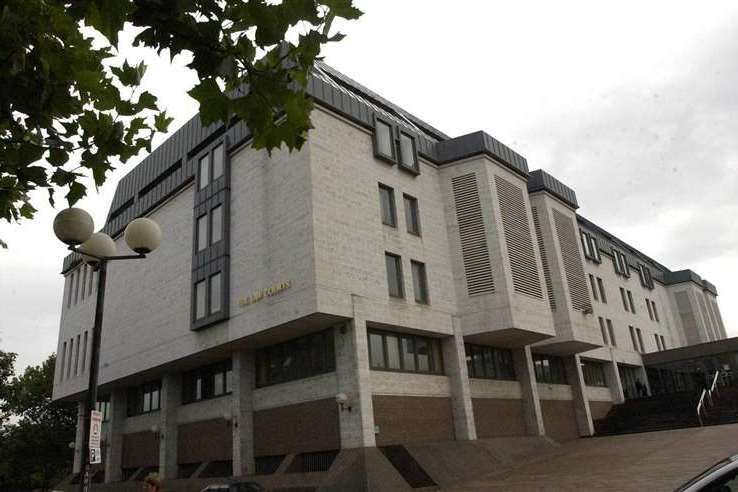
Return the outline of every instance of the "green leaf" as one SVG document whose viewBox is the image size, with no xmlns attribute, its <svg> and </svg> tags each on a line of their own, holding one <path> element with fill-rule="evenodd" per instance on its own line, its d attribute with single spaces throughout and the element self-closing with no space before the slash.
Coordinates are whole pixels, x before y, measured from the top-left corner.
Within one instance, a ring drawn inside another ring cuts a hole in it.
<svg viewBox="0 0 738 492">
<path fill-rule="evenodd" d="M 70 186 L 69 191 L 66 196 L 66 198 L 70 207 L 74 205 L 78 201 L 86 195 L 86 186 L 81 183 L 77 181 L 73 181 Z"/>
<path fill-rule="evenodd" d="M 165 112 L 161 112 L 156 115 L 155 114 L 154 125 L 157 131 L 162 132 L 166 132 L 168 128 L 170 123 L 172 122 L 174 118 L 168 117 Z"/>
<path fill-rule="evenodd" d="M 216 121 L 228 122 L 229 114 L 229 99 L 221 90 L 213 78 L 203 80 L 187 93 L 200 103 L 200 118 L 204 127 Z"/>
<path fill-rule="evenodd" d="M 66 150 L 59 148 L 50 148 L 48 162 L 52 165 L 56 167 L 62 166 L 69 160 L 69 156 Z"/>
</svg>

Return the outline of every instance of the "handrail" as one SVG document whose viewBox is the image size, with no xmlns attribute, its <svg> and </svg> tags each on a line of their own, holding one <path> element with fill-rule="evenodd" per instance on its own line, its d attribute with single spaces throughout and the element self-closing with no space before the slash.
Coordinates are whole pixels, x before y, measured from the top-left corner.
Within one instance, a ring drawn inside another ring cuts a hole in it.
<svg viewBox="0 0 738 492">
<path fill-rule="evenodd" d="M 703 426 L 703 423 L 701 414 L 704 408 L 704 400 L 707 393 L 707 389 L 703 389 L 698 403 L 696 411 L 698 419 L 700 426 Z"/>
<path fill-rule="evenodd" d="M 717 391 L 717 387 L 718 379 L 720 375 L 720 371 L 716 371 L 714 376 L 712 384 L 710 389 L 710 393 L 714 392 L 712 391 Z"/>
</svg>

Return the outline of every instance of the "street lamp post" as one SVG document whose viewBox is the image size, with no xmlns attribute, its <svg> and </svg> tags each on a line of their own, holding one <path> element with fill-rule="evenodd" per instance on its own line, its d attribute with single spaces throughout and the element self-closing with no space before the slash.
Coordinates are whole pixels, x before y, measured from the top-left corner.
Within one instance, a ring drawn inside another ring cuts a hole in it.
<svg viewBox="0 0 738 492">
<path fill-rule="evenodd" d="M 116 247 L 114 241 L 108 235 L 101 232 L 93 233 L 94 225 L 91 216 L 84 210 L 77 208 L 70 208 L 59 212 L 54 221 L 54 231 L 57 237 L 68 246 L 69 250 L 80 254 L 85 262 L 98 272 L 97 298 L 91 344 L 91 357 L 86 405 L 84 414 L 81 462 L 82 479 L 78 490 L 85 492 L 89 491 L 91 481 L 89 457 L 89 447 L 91 412 L 95 408 L 97 399 L 97 385 L 99 369 L 99 358 L 107 269 L 107 263 L 111 261 L 135 259 L 142 259 L 160 245 L 162 234 L 156 222 L 146 218 L 138 218 L 129 223 L 124 233 L 124 238 L 128 246 L 136 255 L 116 255 Z"/>
</svg>

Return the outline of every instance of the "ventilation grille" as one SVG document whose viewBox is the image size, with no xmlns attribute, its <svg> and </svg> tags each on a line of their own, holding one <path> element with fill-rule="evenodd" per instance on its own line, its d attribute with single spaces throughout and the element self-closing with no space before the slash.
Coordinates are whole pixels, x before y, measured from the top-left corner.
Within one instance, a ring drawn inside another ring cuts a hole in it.
<svg viewBox="0 0 738 492">
<path fill-rule="evenodd" d="M 544 243 L 539 219 L 536 206 L 532 208 L 533 221 L 540 253 L 541 257 L 542 265 L 549 303 L 552 310 L 556 310 L 556 304 L 550 270 Z"/>
<path fill-rule="evenodd" d="M 556 231 L 561 251 L 565 274 L 573 308 L 577 310 L 591 310 L 591 305 L 583 267 L 578 247 L 577 237 L 572 220 L 562 213 L 557 210 L 553 210 L 553 214 L 556 227 Z"/>
<path fill-rule="evenodd" d="M 481 206 L 475 174 L 471 173 L 452 178 L 452 182 L 464 269 L 466 279 L 468 295 L 470 296 L 495 292 L 485 228 L 483 220 Z"/>
<path fill-rule="evenodd" d="M 529 295 L 541 299 L 543 298 L 530 229 L 523 193 L 519 187 L 500 177 L 495 175 L 495 182 L 497 190 L 506 243 L 513 281 L 513 285 L 515 292 Z"/>
</svg>

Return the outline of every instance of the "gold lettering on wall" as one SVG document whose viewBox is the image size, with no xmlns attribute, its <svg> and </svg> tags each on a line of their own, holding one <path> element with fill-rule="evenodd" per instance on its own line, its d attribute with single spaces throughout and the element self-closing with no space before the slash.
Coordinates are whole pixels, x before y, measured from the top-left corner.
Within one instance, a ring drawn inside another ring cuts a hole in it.
<svg viewBox="0 0 738 492">
<path fill-rule="evenodd" d="M 284 281 L 274 284 L 268 287 L 259 289 L 254 291 L 247 297 L 239 299 L 239 306 L 245 307 L 260 301 L 267 297 L 271 297 L 290 288 L 291 286 L 291 280 Z"/>
</svg>

